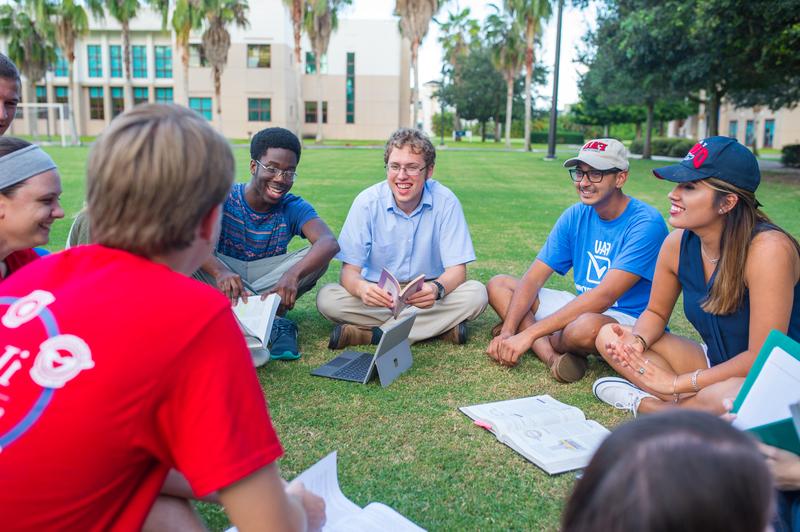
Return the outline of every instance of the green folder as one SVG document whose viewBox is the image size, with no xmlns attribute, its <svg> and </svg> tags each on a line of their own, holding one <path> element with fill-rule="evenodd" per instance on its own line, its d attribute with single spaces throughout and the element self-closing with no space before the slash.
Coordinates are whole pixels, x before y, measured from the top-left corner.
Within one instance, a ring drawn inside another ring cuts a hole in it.
<svg viewBox="0 0 800 532">
<path fill-rule="evenodd" d="M 791 416 L 781 420 L 747 429 L 764 443 L 790 451 L 796 454 L 800 454 L 800 407 L 800 403 L 789 405 Z M 777 330 L 773 330 L 769 334 L 743 384 L 741 389 L 734 402 L 732 413 L 738 412 L 774 348 L 778 347 L 796 359 L 800 360 L 800 344 Z"/>
</svg>

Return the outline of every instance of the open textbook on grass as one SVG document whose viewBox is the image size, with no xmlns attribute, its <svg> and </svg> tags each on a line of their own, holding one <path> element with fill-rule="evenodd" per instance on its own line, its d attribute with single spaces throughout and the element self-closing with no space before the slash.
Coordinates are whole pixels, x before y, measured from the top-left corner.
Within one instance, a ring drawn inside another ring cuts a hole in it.
<svg viewBox="0 0 800 532">
<path fill-rule="evenodd" d="M 733 422 L 734 427 L 752 432 L 764 443 L 800 454 L 800 440 L 794 417 L 792 407 L 800 401 L 800 344 L 777 330 L 773 330 L 767 337 L 737 396 L 732 411 L 738 415 Z"/>
<path fill-rule="evenodd" d="M 245 334 L 261 343 L 260 346 L 249 344 L 250 340 L 248 337 L 248 347 L 253 348 L 261 347 L 266 350 L 268 345 L 273 322 L 281 300 L 279 295 L 273 293 L 263 300 L 257 295 L 253 295 L 248 298 L 246 304 L 241 298 L 233 308 L 233 311 L 238 321 L 244 330 Z"/>
<path fill-rule="evenodd" d="M 381 503 L 373 502 L 362 509 L 342 494 L 338 480 L 337 453 L 334 451 L 302 473 L 295 480 L 301 481 L 306 489 L 323 498 L 325 502 L 326 522 L 322 529 L 323 532 L 366 532 L 381 531 L 404 532 L 426 532 L 424 530 L 393 509 Z M 234 532 L 236 528 L 231 528 L 227 532 Z"/>
<path fill-rule="evenodd" d="M 421 274 L 407 283 L 405 287 L 401 289 L 401 283 L 397 280 L 393 274 L 384 268 L 381 273 L 377 286 L 390 294 L 394 301 L 394 306 L 390 309 L 395 319 L 408 305 L 407 300 L 414 294 L 422 289 L 425 281 L 425 275 Z"/>
<path fill-rule="evenodd" d="M 475 424 L 493 433 L 499 441 L 507 445 L 551 475 L 585 467 L 600 444 L 610 432 L 596 421 L 588 420 L 580 409 L 560 402 L 547 395 L 530 397 L 476 405 L 459 408 L 463 413 L 474 420 Z"/>
</svg>

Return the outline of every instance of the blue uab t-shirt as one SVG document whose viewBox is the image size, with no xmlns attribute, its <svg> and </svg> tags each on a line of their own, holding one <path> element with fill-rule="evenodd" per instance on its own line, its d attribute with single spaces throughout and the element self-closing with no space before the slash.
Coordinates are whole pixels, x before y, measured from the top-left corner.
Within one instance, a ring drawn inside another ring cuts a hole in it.
<svg viewBox="0 0 800 532">
<path fill-rule="evenodd" d="M 256 212 L 248 205 L 244 196 L 245 183 L 234 184 L 224 203 L 220 235 L 217 246 L 217 253 L 244 261 L 250 261 L 285 254 L 289 243 L 293 236 L 303 236 L 302 228 L 305 223 L 319 216 L 313 207 L 301 197 L 290 194 L 286 194 L 279 203 L 266 212 Z"/>
<path fill-rule="evenodd" d="M 561 275 L 566 274 L 572 267 L 577 295 L 587 291 L 599 284 L 610 269 L 618 269 L 640 276 L 639 281 L 613 304 L 613 309 L 635 317 L 639 316 L 647 306 L 655 267 L 660 247 L 668 232 L 663 218 L 656 209 L 634 198 L 630 198 L 629 204 L 620 216 L 612 220 L 602 220 L 592 207 L 578 203 L 564 211 L 554 226 L 537 258 Z"/>
</svg>

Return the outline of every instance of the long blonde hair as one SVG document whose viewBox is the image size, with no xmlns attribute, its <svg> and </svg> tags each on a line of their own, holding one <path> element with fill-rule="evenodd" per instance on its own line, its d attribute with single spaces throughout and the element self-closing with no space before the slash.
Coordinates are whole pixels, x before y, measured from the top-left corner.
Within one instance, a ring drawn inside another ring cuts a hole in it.
<svg viewBox="0 0 800 532">
<path fill-rule="evenodd" d="M 784 230 L 772 223 L 768 216 L 759 209 L 760 204 L 753 193 L 716 178 L 708 178 L 702 181 L 716 192 L 716 205 L 720 205 L 727 194 L 736 194 L 739 198 L 736 204 L 725 216 L 725 221 L 720 244 L 720 256 L 717 273 L 708 296 L 701 306 L 704 311 L 717 315 L 731 314 L 741 307 L 747 288 L 744 281 L 745 265 L 752 239 L 760 232 L 766 230 L 776 230 L 785 234 L 793 243 L 800 254 L 800 245 L 794 237 Z"/>
</svg>

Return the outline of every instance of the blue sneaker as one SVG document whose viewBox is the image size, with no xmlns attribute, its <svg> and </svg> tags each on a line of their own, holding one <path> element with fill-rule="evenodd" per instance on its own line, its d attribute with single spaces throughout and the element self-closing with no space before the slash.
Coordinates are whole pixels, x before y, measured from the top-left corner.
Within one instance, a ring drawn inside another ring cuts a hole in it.
<svg viewBox="0 0 800 532">
<path fill-rule="evenodd" d="M 286 318 L 276 316 L 273 323 L 270 338 L 270 359 L 275 360 L 296 360 L 300 358 L 297 341 L 298 337 L 298 332 L 296 324 L 292 321 Z"/>
</svg>

